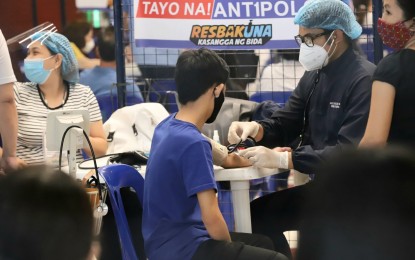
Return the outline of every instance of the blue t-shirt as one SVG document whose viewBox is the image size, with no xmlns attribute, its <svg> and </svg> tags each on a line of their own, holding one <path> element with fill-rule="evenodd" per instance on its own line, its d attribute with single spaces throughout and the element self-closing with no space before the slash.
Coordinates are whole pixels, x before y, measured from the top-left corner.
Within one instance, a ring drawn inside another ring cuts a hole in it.
<svg viewBox="0 0 415 260">
<path fill-rule="evenodd" d="M 191 259 L 199 245 L 204 241 L 210 238 L 201 217 L 201 212 L 198 202 L 197 193 L 203 191 L 217 188 L 214 176 L 211 145 L 201 134 L 194 124 L 175 119 L 175 112 L 157 126 L 153 137 L 150 155 L 146 171 L 144 190 L 143 215 L 143 223 L 142 227 L 146 253 L 149 259 L 160 260 L 182 260 Z"/>
</svg>

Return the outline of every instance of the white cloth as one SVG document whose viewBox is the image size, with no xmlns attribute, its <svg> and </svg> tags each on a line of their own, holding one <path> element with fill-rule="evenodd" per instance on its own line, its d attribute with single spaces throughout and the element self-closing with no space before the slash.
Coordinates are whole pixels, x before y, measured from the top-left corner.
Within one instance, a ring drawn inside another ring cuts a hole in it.
<svg viewBox="0 0 415 260">
<path fill-rule="evenodd" d="M 150 152 L 151 144 L 155 128 L 162 121 L 169 115 L 166 109 L 159 103 L 142 103 L 130 106 L 126 106 L 115 111 L 111 116 L 103 125 L 105 133 L 108 138 L 108 143 L 107 154 L 125 152 L 139 150 L 146 153 Z"/>
<path fill-rule="evenodd" d="M 13 70 L 9 53 L 6 41 L 0 29 L 0 81 L 0 85 L 2 85 L 8 83 L 15 82 L 16 80 Z"/>
<path fill-rule="evenodd" d="M 25 161 L 29 164 L 37 164 L 45 162 L 43 151 L 43 138 L 46 127 L 47 114 L 49 110 L 42 102 L 35 83 L 27 82 L 26 83 L 16 82 L 14 86 L 16 104 L 18 116 L 18 128 L 17 151 L 17 156 Z M 70 85 L 68 100 L 61 109 L 87 109 L 90 113 L 90 122 L 95 122 L 102 119 L 98 103 L 93 93 L 90 88 L 80 84 Z M 82 156 L 78 150 L 77 157 L 78 161 L 82 159 Z"/>
</svg>

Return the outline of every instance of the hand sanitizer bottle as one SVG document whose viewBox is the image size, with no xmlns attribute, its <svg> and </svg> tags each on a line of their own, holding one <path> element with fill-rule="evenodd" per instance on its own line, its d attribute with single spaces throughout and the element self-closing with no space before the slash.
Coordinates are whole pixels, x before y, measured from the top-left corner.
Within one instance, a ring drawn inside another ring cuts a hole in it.
<svg viewBox="0 0 415 260">
<path fill-rule="evenodd" d="M 218 130 L 214 130 L 213 136 L 213 140 L 218 143 L 220 144 L 221 143 L 220 140 L 218 132 Z"/>
</svg>

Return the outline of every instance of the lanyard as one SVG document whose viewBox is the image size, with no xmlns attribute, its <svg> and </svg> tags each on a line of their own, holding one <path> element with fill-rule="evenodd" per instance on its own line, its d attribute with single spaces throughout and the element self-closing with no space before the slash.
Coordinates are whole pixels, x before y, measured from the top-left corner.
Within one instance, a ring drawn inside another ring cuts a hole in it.
<svg viewBox="0 0 415 260">
<path fill-rule="evenodd" d="M 316 87 L 319 81 L 320 77 L 320 70 L 317 70 L 317 74 L 314 80 L 314 82 L 313 86 L 308 95 L 305 106 L 303 116 L 303 126 L 299 138 L 300 136 L 300 141 L 298 146 L 297 148 L 303 145 L 304 137 L 305 132 L 308 125 L 309 118 L 308 114 L 309 114 L 310 101 Z"/>
</svg>

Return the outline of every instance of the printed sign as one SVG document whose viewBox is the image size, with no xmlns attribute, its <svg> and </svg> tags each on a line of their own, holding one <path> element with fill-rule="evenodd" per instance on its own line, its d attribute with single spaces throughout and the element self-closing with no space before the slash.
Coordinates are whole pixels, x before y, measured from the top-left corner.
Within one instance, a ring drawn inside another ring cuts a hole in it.
<svg viewBox="0 0 415 260">
<path fill-rule="evenodd" d="M 269 0 L 265 1 L 235 0 L 177 0 L 173 1 L 163 0 L 134 0 L 134 34 L 136 47 L 183 48 L 194 48 L 207 47 L 213 49 L 277 49 L 298 48 L 293 37 L 298 34 L 298 26 L 293 24 L 294 17 L 306 0 Z"/>
</svg>

